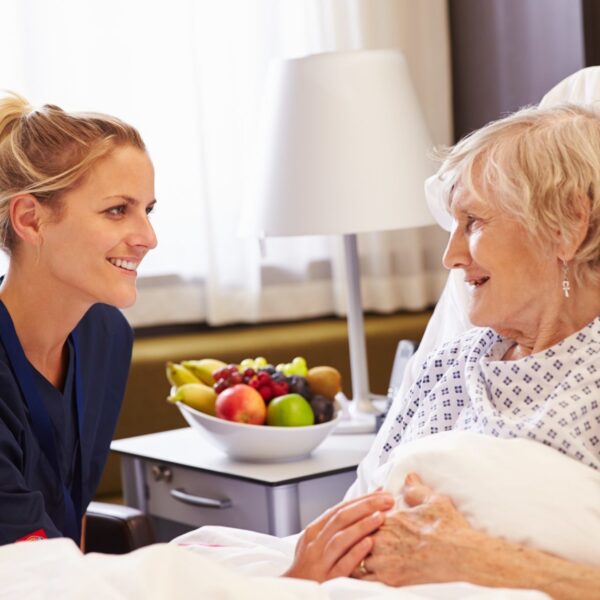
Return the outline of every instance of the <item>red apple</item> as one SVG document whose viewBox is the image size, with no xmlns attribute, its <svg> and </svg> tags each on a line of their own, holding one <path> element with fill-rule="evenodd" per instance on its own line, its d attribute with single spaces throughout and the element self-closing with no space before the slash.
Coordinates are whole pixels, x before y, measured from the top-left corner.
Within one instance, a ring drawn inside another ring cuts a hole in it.
<svg viewBox="0 0 600 600">
<path fill-rule="evenodd" d="M 237 384 L 221 392 L 217 397 L 215 407 L 217 417 L 232 421 L 259 425 L 265 423 L 267 411 L 265 403 L 261 395 L 257 390 L 250 386 L 245 384 Z"/>
</svg>

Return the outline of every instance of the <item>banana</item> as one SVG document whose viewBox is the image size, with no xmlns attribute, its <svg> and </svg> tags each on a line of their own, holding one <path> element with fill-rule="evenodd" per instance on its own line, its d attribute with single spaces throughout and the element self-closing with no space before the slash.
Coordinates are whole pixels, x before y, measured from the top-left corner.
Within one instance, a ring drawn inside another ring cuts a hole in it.
<svg viewBox="0 0 600 600">
<path fill-rule="evenodd" d="M 201 383 L 187 383 L 178 387 L 174 394 L 170 395 L 167 400 L 172 403 L 181 402 L 201 412 L 214 416 L 216 416 L 215 405 L 217 395 L 213 388 Z"/>
<path fill-rule="evenodd" d="M 168 380 L 173 386 L 178 387 L 190 383 L 200 383 L 200 380 L 190 371 L 181 364 L 171 362 L 167 362 L 166 367 L 166 375 Z"/>
<path fill-rule="evenodd" d="M 199 381 L 207 385 L 212 386 L 215 382 L 212 374 L 216 371 L 227 366 L 224 362 L 217 359 L 207 358 L 196 360 L 184 360 L 181 364 L 196 376 Z"/>
</svg>

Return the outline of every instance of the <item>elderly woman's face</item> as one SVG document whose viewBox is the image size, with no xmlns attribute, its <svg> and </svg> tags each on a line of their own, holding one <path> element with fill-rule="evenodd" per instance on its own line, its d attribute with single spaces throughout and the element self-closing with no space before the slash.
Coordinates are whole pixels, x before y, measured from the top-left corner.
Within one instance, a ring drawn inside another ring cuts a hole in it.
<svg viewBox="0 0 600 600">
<path fill-rule="evenodd" d="M 454 194 L 451 205 L 454 221 L 450 239 L 444 255 L 444 265 L 448 268 L 461 268 L 465 274 L 465 280 L 472 290 L 469 314 L 472 323 L 479 326 L 489 326 L 502 333 L 528 330 L 543 322 L 544 313 L 553 305 L 552 298 L 560 299 L 561 289 L 561 269 L 556 257 L 532 238 L 520 223 L 491 204 L 484 204 L 459 185 Z"/>
</svg>

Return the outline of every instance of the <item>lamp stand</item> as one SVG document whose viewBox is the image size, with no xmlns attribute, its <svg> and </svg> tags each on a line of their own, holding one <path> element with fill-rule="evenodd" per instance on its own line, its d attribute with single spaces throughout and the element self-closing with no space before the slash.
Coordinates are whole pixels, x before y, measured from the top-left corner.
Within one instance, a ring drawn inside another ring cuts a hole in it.
<svg viewBox="0 0 600 600">
<path fill-rule="evenodd" d="M 375 431 L 375 417 L 379 412 L 372 403 L 369 388 L 368 370 L 364 326 L 364 319 L 362 307 L 359 261 L 356 233 L 343 235 L 346 278 L 348 333 L 353 399 L 349 407 L 349 419 L 342 420 L 333 432 L 338 434 L 351 433 L 370 433 Z"/>
</svg>

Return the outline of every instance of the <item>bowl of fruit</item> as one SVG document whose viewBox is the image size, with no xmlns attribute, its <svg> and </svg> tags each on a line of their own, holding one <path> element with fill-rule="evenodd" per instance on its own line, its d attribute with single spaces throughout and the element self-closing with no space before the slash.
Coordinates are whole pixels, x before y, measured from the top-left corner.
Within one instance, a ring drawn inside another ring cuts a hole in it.
<svg viewBox="0 0 600 600">
<path fill-rule="evenodd" d="M 176 405 L 187 423 L 215 446 L 237 460 L 257 462 L 277 462 L 295 460 L 308 456 L 331 432 L 339 422 L 340 414 L 335 396 L 341 391 L 341 375 L 334 367 L 318 366 L 309 369 L 304 358 L 296 357 L 291 362 L 274 366 L 263 357 L 243 359 L 239 364 L 228 364 L 215 359 L 186 360 L 179 363 L 167 362 L 166 373 L 171 386 L 171 393 L 167 400 Z"/>
</svg>

